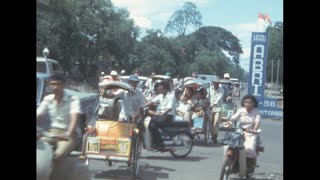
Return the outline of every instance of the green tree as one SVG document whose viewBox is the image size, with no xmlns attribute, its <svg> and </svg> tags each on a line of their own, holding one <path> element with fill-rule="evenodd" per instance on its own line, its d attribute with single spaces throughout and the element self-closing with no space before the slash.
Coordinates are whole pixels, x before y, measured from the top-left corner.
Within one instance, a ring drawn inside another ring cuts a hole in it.
<svg viewBox="0 0 320 180">
<path fill-rule="evenodd" d="M 51 0 L 47 11 L 43 13 L 38 13 L 37 20 L 37 51 L 39 56 L 44 47 L 48 47 L 51 53 L 50 57 L 59 61 L 62 65 L 65 71 L 69 71 L 75 62 L 79 62 L 80 79 L 85 80 L 94 76 L 100 64 L 107 64 L 109 63 L 100 63 L 98 59 L 109 62 L 110 66 L 123 66 L 129 59 L 129 55 L 132 51 L 138 34 L 138 28 L 134 26 L 133 20 L 129 18 L 129 14 L 127 10 L 114 7 L 110 0 L 70 0 L 66 1 L 60 0 L 52 1 Z"/>
<path fill-rule="evenodd" d="M 230 32 L 224 29 L 224 28 L 212 26 L 204 26 L 206 27 L 202 27 L 193 33 L 193 34 L 202 46 L 211 51 L 226 51 L 231 57 L 232 55 L 232 60 L 234 63 L 239 64 L 239 60 L 240 56 L 243 52 L 240 43 L 239 39 Z"/>
<path fill-rule="evenodd" d="M 273 26 L 269 26 L 266 31 L 267 33 L 268 31 L 268 51 L 267 80 L 269 82 L 271 81 L 276 82 L 277 75 L 278 63 L 279 61 L 279 83 L 283 83 L 283 23 L 281 22 L 276 22 Z M 272 67 L 273 69 L 273 80 L 271 79 L 272 75 Z"/>
<path fill-rule="evenodd" d="M 194 28 L 199 28 L 202 24 L 201 20 L 202 18 L 201 14 L 197 9 L 196 5 L 190 2 L 185 2 L 182 8 L 182 9 L 175 11 L 173 15 L 170 18 L 165 28 L 166 32 L 175 32 L 179 35 L 185 36 L 187 30 Z"/>
<path fill-rule="evenodd" d="M 176 65 L 174 59 L 169 50 L 171 45 L 169 39 L 163 35 L 160 30 L 148 30 L 146 36 L 142 38 L 141 42 L 137 43 L 137 47 L 135 49 L 134 53 L 130 59 L 131 68 L 140 68 L 145 75 L 149 75 L 153 72 L 159 74 L 163 74 L 168 71 L 172 72 L 175 71 L 175 67 Z"/>
</svg>

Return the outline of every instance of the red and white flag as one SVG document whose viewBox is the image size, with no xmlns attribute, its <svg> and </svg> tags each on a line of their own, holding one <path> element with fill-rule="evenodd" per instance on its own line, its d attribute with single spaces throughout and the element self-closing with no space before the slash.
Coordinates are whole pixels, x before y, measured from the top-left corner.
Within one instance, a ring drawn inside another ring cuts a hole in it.
<svg viewBox="0 0 320 180">
<path fill-rule="evenodd" d="M 264 14 L 263 14 L 259 12 L 258 15 L 257 28 L 257 32 L 265 32 L 266 28 L 266 25 L 265 18 Z"/>
<path fill-rule="evenodd" d="M 272 25 L 272 22 L 269 15 L 268 15 L 266 12 L 264 16 L 265 17 L 265 21 L 266 21 L 270 24 L 268 25 Z"/>
</svg>

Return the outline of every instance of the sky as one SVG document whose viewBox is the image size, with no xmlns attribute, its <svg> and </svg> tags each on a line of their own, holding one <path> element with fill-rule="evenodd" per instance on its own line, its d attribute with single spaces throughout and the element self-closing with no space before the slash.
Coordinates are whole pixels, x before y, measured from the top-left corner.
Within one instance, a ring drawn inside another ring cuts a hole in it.
<svg viewBox="0 0 320 180">
<path fill-rule="evenodd" d="M 233 34 L 238 37 L 244 53 L 240 57 L 240 66 L 247 71 L 249 71 L 249 64 L 251 41 L 251 33 L 257 30 L 258 13 L 266 13 L 269 15 L 272 22 L 283 21 L 283 0 L 111 0 L 114 5 L 115 6 L 127 9 L 130 13 L 130 17 L 134 20 L 135 24 L 143 30 L 148 29 L 159 29 L 164 30 L 165 27 L 172 14 L 177 10 L 181 9 L 184 3 L 189 1 L 196 5 L 202 16 L 202 26 L 216 26 L 221 27 L 229 31 Z"/>
</svg>

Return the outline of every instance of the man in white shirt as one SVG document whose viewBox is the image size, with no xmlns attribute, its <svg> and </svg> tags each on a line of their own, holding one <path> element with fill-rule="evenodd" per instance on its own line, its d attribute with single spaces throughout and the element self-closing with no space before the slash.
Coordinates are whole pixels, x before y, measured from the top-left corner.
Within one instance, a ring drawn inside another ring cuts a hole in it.
<svg viewBox="0 0 320 180">
<path fill-rule="evenodd" d="M 176 106 L 176 100 L 175 96 L 171 91 L 169 82 L 166 80 L 162 80 L 157 86 L 157 90 L 159 94 L 153 99 L 145 105 L 146 107 L 155 104 L 160 103 L 158 104 L 156 112 L 152 118 L 150 123 L 149 128 L 152 133 L 153 139 L 153 146 L 157 146 L 161 145 L 162 141 L 158 129 L 171 122 L 175 116 Z"/>
<path fill-rule="evenodd" d="M 46 96 L 37 109 L 37 121 L 48 111 L 51 122 L 51 128 L 48 132 L 52 135 L 56 137 L 53 138 L 49 137 L 42 137 L 41 139 L 57 146 L 54 153 L 54 159 L 58 160 L 64 157 L 68 154 L 74 149 L 78 142 L 78 138 L 80 134 L 80 129 L 78 125 L 79 117 L 81 112 L 80 105 L 80 101 L 78 97 L 70 95 L 64 89 L 65 79 L 64 75 L 55 74 L 51 75 L 49 84 L 52 89 L 52 94 Z"/>
<path fill-rule="evenodd" d="M 222 87 L 219 87 L 219 84 L 220 80 L 218 79 L 214 79 L 213 82 L 214 83 L 213 87 L 210 88 L 210 98 L 211 118 L 212 126 L 211 131 L 212 139 L 214 143 L 217 143 L 217 139 L 219 132 L 219 125 L 221 121 L 221 114 L 223 97 L 224 91 Z"/>
<path fill-rule="evenodd" d="M 141 91 L 140 91 L 136 88 L 138 83 L 139 83 L 139 79 L 138 76 L 134 75 L 130 75 L 128 82 L 132 87 L 133 88 L 133 92 L 127 91 L 120 89 L 112 95 L 108 95 L 111 96 L 118 96 L 123 100 L 123 104 L 119 115 L 119 121 L 129 121 L 130 119 L 130 123 L 136 123 L 139 118 L 145 104 L 144 97 Z"/>
</svg>

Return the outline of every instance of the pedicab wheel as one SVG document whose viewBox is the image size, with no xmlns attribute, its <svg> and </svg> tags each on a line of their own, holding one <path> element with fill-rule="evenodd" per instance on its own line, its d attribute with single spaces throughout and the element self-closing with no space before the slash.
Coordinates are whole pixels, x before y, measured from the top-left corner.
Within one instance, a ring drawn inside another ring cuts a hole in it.
<svg viewBox="0 0 320 180">
<path fill-rule="evenodd" d="M 132 156 L 133 164 L 133 174 L 134 178 L 138 178 L 139 168 L 139 160 L 141 152 L 141 141 L 138 135 L 134 135 L 134 139 L 133 146 L 134 147 L 132 155 L 133 157 Z"/>
<path fill-rule="evenodd" d="M 227 180 L 229 179 L 229 175 L 231 170 L 231 157 L 227 157 L 227 159 L 226 157 L 223 163 L 222 170 L 221 168 L 220 180 Z"/>
<path fill-rule="evenodd" d="M 204 135 L 205 144 L 208 145 L 210 142 L 210 136 L 211 132 L 210 127 L 210 120 L 208 119 L 207 118 L 206 123 Z"/>
<path fill-rule="evenodd" d="M 173 137 L 173 141 L 175 141 L 171 150 L 170 149 L 170 154 L 176 158 L 183 158 L 187 156 L 191 151 L 193 147 L 193 141 L 191 135 L 184 133 L 180 133 L 182 134 L 177 134 L 177 135 Z"/>
</svg>

